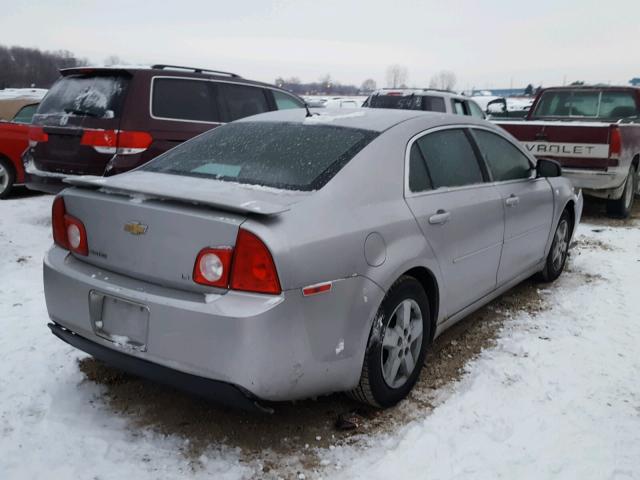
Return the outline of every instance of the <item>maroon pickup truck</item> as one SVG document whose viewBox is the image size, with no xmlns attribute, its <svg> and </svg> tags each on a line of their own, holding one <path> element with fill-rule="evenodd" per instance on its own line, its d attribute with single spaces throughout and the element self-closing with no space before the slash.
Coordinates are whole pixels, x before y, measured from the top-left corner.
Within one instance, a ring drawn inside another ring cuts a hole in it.
<svg viewBox="0 0 640 480">
<path fill-rule="evenodd" d="M 538 157 L 551 158 L 561 163 L 564 175 L 571 179 L 575 187 L 583 189 L 586 195 L 607 199 L 607 212 L 612 215 L 625 217 L 629 215 L 638 187 L 638 173 L 640 157 L 640 87 L 576 86 L 572 87 L 555 87 L 542 90 L 535 100 L 526 119 L 519 121 L 495 121 L 502 127 L 518 139 L 531 152 Z"/>
</svg>

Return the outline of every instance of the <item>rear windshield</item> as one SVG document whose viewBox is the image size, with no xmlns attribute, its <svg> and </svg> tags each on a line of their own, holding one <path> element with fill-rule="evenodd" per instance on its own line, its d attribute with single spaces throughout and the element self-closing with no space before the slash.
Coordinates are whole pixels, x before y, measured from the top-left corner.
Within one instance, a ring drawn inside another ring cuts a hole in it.
<svg viewBox="0 0 640 480">
<path fill-rule="evenodd" d="M 372 95 L 367 103 L 370 108 L 378 108 L 401 109 L 417 110 L 443 112 L 446 112 L 444 99 L 440 97 L 424 95 Z"/>
<path fill-rule="evenodd" d="M 200 177 L 293 190 L 316 190 L 322 187 L 362 149 L 377 136 L 379 132 L 326 125 L 312 125 L 277 122 L 239 122 L 221 126 L 180 145 L 142 167 L 142 170 L 188 176 Z"/>
<path fill-rule="evenodd" d="M 634 96 L 631 92 L 621 91 L 575 90 L 564 90 L 562 91 L 550 91 L 544 92 L 536 107 L 533 116 L 538 117 L 577 117 L 587 119 L 616 119 L 634 116 L 638 115 Z"/>
<path fill-rule="evenodd" d="M 115 118 L 119 117 L 123 99 L 128 85 L 128 77 L 121 75 L 97 75 L 72 75 L 63 77 L 54 84 L 41 103 L 37 111 L 38 115 L 46 115 L 65 114 L 79 116 L 86 116 L 98 118 Z"/>
</svg>

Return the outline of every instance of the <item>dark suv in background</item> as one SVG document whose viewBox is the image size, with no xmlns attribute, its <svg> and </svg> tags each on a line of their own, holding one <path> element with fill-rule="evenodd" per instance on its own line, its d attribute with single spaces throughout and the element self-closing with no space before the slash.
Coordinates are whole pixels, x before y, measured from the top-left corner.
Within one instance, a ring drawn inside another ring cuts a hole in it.
<svg viewBox="0 0 640 480">
<path fill-rule="evenodd" d="M 55 193 L 65 187 L 62 179 L 71 175 L 113 175 L 137 167 L 178 144 L 223 123 L 267 111 L 304 107 L 304 101 L 295 95 L 271 85 L 245 79 L 236 74 L 204 69 L 163 65 L 155 65 L 150 68 L 76 68 L 61 70 L 62 76 L 53 86 L 38 107 L 29 134 L 29 147 L 23 156 L 27 188 Z"/>
</svg>

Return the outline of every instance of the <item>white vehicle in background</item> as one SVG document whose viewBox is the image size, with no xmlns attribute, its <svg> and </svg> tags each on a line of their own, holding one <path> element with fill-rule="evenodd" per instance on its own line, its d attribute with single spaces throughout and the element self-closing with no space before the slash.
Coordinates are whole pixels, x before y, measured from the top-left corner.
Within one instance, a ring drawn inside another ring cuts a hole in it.
<svg viewBox="0 0 640 480">
<path fill-rule="evenodd" d="M 446 90 L 426 89 L 397 89 L 383 88 L 376 91 L 368 97 L 362 106 L 369 108 L 377 108 L 400 109 L 431 111 L 470 116 L 484 119 L 485 115 L 484 111 L 474 100 L 469 97 Z"/>
</svg>

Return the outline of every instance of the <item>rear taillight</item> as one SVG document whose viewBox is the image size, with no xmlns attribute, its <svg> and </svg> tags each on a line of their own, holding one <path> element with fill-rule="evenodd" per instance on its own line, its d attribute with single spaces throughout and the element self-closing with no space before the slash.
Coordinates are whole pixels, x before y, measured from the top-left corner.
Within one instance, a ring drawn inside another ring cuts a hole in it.
<svg viewBox="0 0 640 480">
<path fill-rule="evenodd" d="M 205 248 L 199 252 L 194 266 L 193 279 L 196 283 L 206 285 L 224 288 L 228 287 L 233 250 L 230 248 Z"/>
<path fill-rule="evenodd" d="M 240 229 L 237 236 L 230 283 L 230 289 L 237 290 L 280 295 L 281 289 L 275 265 L 268 249 L 259 237 L 248 231 Z"/>
<path fill-rule="evenodd" d="M 86 129 L 83 134 L 81 141 L 82 145 L 92 146 L 97 152 L 107 154 L 121 154 L 125 155 L 130 154 L 140 153 L 146 150 L 151 144 L 153 139 L 149 133 L 136 131 L 100 130 Z"/>
<path fill-rule="evenodd" d="M 54 200 L 52 208 L 52 224 L 54 243 L 63 248 L 84 256 L 88 256 L 88 244 L 86 230 L 82 222 L 76 218 L 66 213 L 66 209 L 63 197 L 59 197 Z"/>
<path fill-rule="evenodd" d="M 48 134 L 44 132 L 44 128 L 37 126 L 30 126 L 28 133 L 29 146 L 32 147 L 36 146 L 39 143 L 43 143 L 48 141 Z"/>
<path fill-rule="evenodd" d="M 616 159 L 620 158 L 621 148 L 621 138 L 620 131 L 618 126 L 613 125 L 610 127 L 609 148 L 609 158 Z"/>
<path fill-rule="evenodd" d="M 281 293 L 281 287 L 273 259 L 268 249 L 261 239 L 254 234 L 240 228 L 237 236 L 235 248 L 205 248 L 199 252 L 194 267 L 193 279 L 196 283 L 206 285 L 235 290 L 276 295 Z"/>
</svg>

